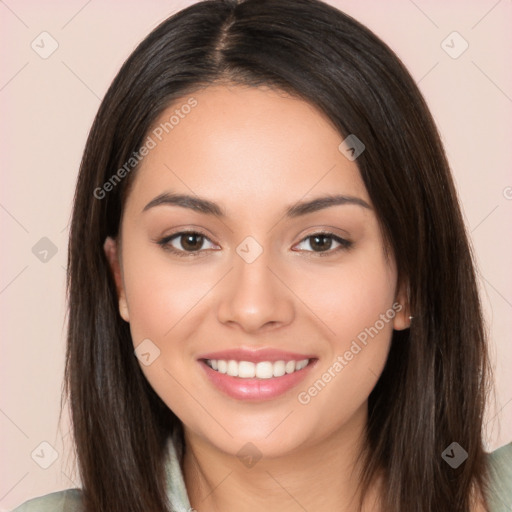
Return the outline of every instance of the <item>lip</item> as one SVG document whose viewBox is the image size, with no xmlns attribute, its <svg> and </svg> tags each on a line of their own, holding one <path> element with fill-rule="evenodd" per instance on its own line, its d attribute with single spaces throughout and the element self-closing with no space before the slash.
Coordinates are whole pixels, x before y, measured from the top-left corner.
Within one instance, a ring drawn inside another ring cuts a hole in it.
<svg viewBox="0 0 512 512">
<path fill-rule="evenodd" d="M 198 360 L 209 359 L 215 359 L 243 361 L 248 361 L 256 363 L 265 361 L 274 362 L 282 360 L 287 361 L 293 360 L 298 361 L 306 359 L 317 359 L 313 354 L 303 354 L 266 348 L 254 350 L 243 348 L 237 348 L 203 354 L 198 357 Z"/>
<path fill-rule="evenodd" d="M 208 381 L 223 393 L 234 399 L 245 401 L 262 401 L 274 399 L 284 394 L 294 388 L 308 376 L 318 361 L 314 356 L 270 349 L 264 349 L 256 351 L 241 349 L 235 349 L 201 355 L 198 361 Z M 287 361 L 309 359 L 309 364 L 301 370 L 278 377 L 274 377 L 267 379 L 260 379 L 256 378 L 248 379 L 230 376 L 214 370 L 206 364 L 205 359 L 217 359 L 258 362 L 267 361 L 273 362 L 281 360 Z"/>
</svg>

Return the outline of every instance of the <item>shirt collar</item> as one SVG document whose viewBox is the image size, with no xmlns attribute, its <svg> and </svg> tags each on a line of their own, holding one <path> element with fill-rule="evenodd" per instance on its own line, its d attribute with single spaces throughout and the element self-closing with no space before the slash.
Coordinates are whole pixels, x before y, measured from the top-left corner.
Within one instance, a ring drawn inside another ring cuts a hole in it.
<svg viewBox="0 0 512 512">
<path fill-rule="evenodd" d="M 167 443 L 167 458 L 165 467 L 167 496 L 172 506 L 173 512 L 189 512 L 193 511 L 190 504 L 178 456 L 173 436 L 169 436 Z"/>
</svg>

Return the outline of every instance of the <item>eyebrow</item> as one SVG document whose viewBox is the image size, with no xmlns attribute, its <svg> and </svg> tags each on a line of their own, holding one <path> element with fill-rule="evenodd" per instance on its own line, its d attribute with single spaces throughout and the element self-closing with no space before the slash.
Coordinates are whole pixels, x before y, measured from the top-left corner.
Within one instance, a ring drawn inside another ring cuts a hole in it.
<svg viewBox="0 0 512 512">
<path fill-rule="evenodd" d="M 147 211 L 152 208 L 163 205 L 174 205 L 190 209 L 203 214 L 212 215 L 221 218 L 226 218 L 226 212 L 217 204 L 209 200 L 195 196 L 165 192 L 152 199 L 144 208 L 142 212 Z M 330 207 L 340 205 L 356 205 L 371 210 L 372 208 L 367 202 L 360 198 L 352 196 L 342 195 L 330 195 L 321 197 L 308 201 L 298 202 L 286 208 L 285 215 L 290 218 L 294 218 L 315 212 Z"/>
</svg>

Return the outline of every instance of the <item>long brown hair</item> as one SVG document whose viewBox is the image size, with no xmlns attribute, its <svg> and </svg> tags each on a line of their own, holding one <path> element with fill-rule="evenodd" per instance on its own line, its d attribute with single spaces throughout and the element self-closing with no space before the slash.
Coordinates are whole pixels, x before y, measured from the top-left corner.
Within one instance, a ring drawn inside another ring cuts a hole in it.
<svg viewBox="0 0 512 512">
<path fill-rule="evenodd" d="M 182 424 L 149 385 L 134 354 L 129 326 L 118 314 L 116 288 L 102 246 L 107 236 L 117 236 L 123 205 L 137 166 L 105 191 L 104 185 L 138 151 L 156 118 L 171 104 L 213 83 L 268 85 L 304 99 L 328 116 L 343 138 L 354 133 L 367 147 L 356 161 L 397 266 L 400 282 L 408 285 L 413 322 L 410 329 L 394 333 L 386 367 L 369 397 L 364 471 L 361 477 L 363 495 L 380 471 L 385 475 L 381 507 L 387 512 L 469 512 L 473 489 L 480 488 L 485 494 L 486 468 L 482 437 L 483 414 L 489 378 L 484 332 L 472 258 L 450 171 L 433 119 L 417 86 L 396 55 L 368 29 L 335 8 L 316 0 L 209 0 L 192 5 L 167 19 L 145 38 L 122 66 L 101 104 L 87 141 L 76 188 L 70 238 L 67 281 L 69 320 L 64 389 L 70 400 L 73 430 L 86 512 L 145 512 L 170 511 L 165 494 L 164 460 L 166 441 L 172 433 L 183 444 Z M 440 455 L 454 441 L 468 453 L 467 461 L 454 470 Z"/>
</svg>

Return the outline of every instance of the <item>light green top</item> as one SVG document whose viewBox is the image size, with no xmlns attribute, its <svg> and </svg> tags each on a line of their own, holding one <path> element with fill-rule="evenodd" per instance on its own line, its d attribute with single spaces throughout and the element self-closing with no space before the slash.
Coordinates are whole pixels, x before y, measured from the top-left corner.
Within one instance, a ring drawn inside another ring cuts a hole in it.
<svg viewBox="0 0 512 512">
<path fill-rule="evenodd" d="M 490 507 L 489 512 L 512 512 L 512 442 L 487 455 L 489 456 L 491 470 Z M 67 489 L 29 500 L 11 512 L 82 512 L 81 489 Z M 168 458 L 166 464 L 167 494 L 173 506 L 173 512 L 192 512 L 181 469 L 172 438 L 169 438 L 168 447 Z"/>
</svg>

